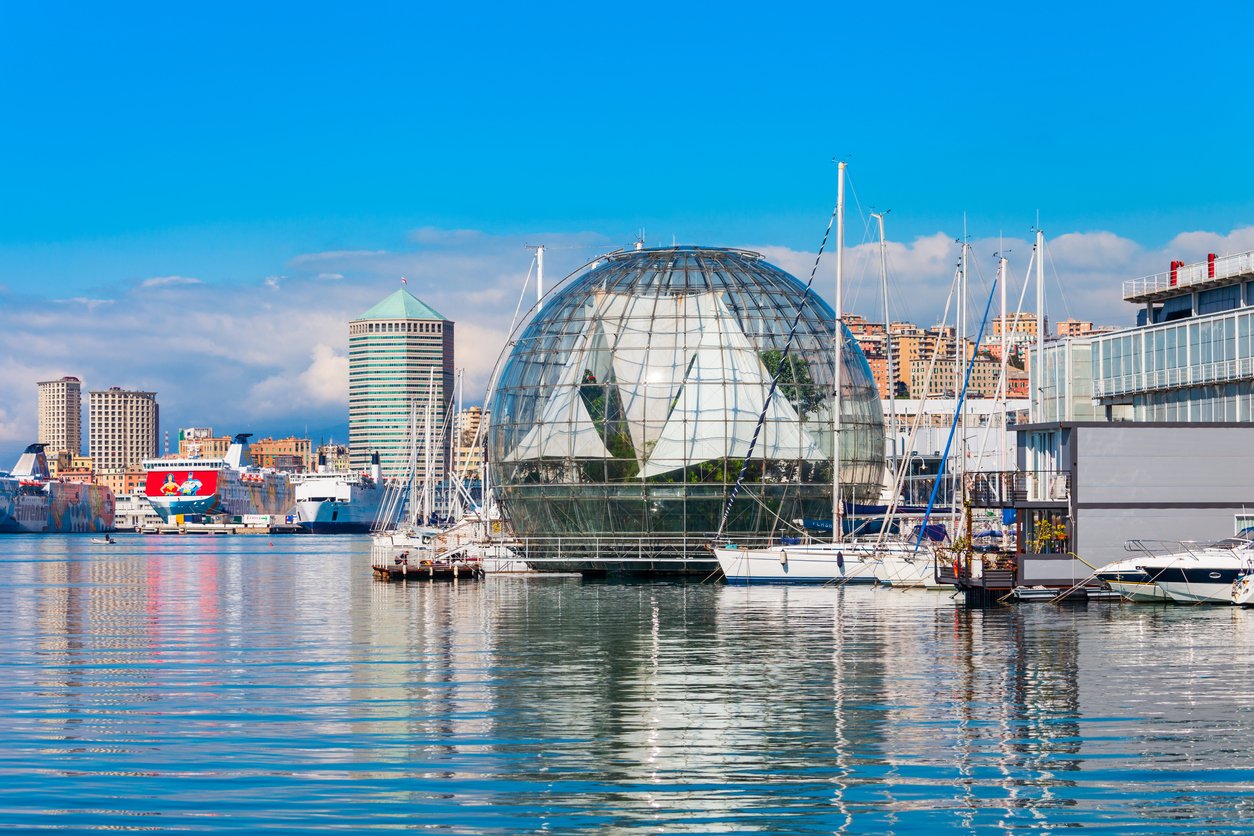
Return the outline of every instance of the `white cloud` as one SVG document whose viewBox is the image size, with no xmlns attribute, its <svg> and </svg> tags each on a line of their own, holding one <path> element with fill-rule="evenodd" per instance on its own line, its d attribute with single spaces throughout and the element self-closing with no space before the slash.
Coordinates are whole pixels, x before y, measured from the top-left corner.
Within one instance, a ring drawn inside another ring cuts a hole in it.
<svg viewBox="0 0 1254 836">
<path fill-rule="evenodd" d="M 388 250 L 338 250 L 300 255 L 291 260 L 291 265 L 299 267 L 327 262 L 350 261 L 388 255 Z"/>
<path fill-rule="evenodd" d="M 75 304 L 85 306 L 89 313 L 93 312 L 101 306 L 114 304 L 115 300 L 111 299 L 99 299 L 84 297 L 70 297 L 72 298 L 53 300 L 59 304 Z"/>
<path fill-rule="evenodd" d="M 0 308 L 0 392 L 11 393 L 0 408 L 0 443 L 25 445 L 36 436 L 36 381 L 72 373 L 84 379 L 84 389 L 118 386 L 158 391 L 163 428 L 209 424 L 220 432 L 245 431 L 268 433 L 341 425 L 347 421 L 347 322 L 399 287 L 398 276 L 408 276 L 408 290 L 456 323 L 456 366 L 465 370 L 466 402 L 479 402 L 506 339 L 521 296 L 524 317 L 534 302 L 534 283 L 523 293 L 533 254 L 523 247 L 542 236 L 502 236 L 464 231 L 419 230 L 412 251 L 344 250 L 303 255 L 275 268 L 275 274 L 229 290 L 175 274 L 153 278 L 182 280 L 138 285 L 111 300 L 78 297 L 60 304 L 7 294 Z M 1161 247 L 1148 247 L 1110 231 L 1074 232 L 1047 241 L 1050 319 L 1071 315 L 1104 323 L 1130 324 L 1136 311 L 1120 299 L 1120 281 L 1165 269 L 1172 259 L 1201 260 L 1208 251 L 1222 254 L 1254 248 L 1254 226 L 1225 233 L 1187 232 Z M 960 249 L 950 234 L 940 232 L 888 245 L 893 317 L 933 324 L 944 307 Z M 1027 269 L 1032 242 L 1021 239 L 978 239 L 972 243 L 972 316 L 978 316 L 996 268 L 992 253 L 1011 251 L 1011 305 L 1015 303 Z M 872 243 L 847 249 L 847 311 L 880 317 L 878 247 Z M 548 247 L 546 286 L 560 290 L 561 276 L 616 245 L 601 235 L 542 235 Z M 805 281 L 815 255 L 777 246 L 760 246 L 764 257 Z M 830 300 L 833 265 L 829 251 L 820 267 L 815 290 Z M 179 286 L 178 294 L 152 292 L 152 287 Z M 1028 290 L 1025 307 L 1031 310 L 1035 292 Z M 326 274 L 353 277 L 328 282 Z"/>
<path fill-rule="evenodd" d="M 287 371 L 267 377 L 250 388 L 246 401 L 250 415 L 267 418 L 294 417 L 311 409 L 346 406 L 348 383 L 348 358 L 327 344 L 319 343 L 309 353 L 307 366 L 295 376 Z"/>
<path fill-rule="evenodd" d="M 176 275 L 168 275 L 149 278 L 144 280 L 140 284 L 140 288 L 147 288 L 166 287 L 184 285 L 192 285 L 203 284 L 201 279 Z"/>
<path fill-rule="evenodd" d="M 339 273 L 325 273 L 319 273 L 315 278 L 320 281 L 339 281 L 345 278 L 343 274 Z"/>
</svg>

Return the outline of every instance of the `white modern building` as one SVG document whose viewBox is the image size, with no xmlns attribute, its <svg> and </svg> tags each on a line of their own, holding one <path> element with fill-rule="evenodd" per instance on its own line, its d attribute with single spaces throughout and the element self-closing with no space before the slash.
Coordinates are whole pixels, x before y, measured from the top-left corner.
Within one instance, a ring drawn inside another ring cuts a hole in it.
<svg viewBox="0 0 1254 836">
<path fill-rule="evenodd" d="M 1018 428 L 1018 453 L 1024 491 L 1017 504 L 1028 542 L 1038 519 L 1067 526 L 1066 548 L 1095 566 L 1118 559 L 1127 540 L 1206 540 L 1230 536 L 1250 520 L 1254 500 L 1254 253 L 1209 258 L 1189 266 L 1179 261 L 1167 272 L 1123 283 L 1123 299 L 1140 307 L 1135 327 L 1095 335 L 1057 340 L 1044 345 L 1040 374 L 1031 367 L 1032 421 Z"/>
</svg>

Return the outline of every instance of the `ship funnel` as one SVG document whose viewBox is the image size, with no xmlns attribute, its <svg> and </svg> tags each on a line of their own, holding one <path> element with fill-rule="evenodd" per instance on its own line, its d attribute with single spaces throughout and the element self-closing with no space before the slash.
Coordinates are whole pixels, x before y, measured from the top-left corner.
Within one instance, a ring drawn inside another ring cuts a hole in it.
<svg viewBox="0 0 1254 836">
<path fill-rule="evenodd" d="M 48 481 L 51 477 L 45 453 L 46 443 L 36 443 L 28 446 L 18 460 L 10 475 L 22 479 L 31 479 L 41 481 Z"/>
<path fill-rule="evenodd" d="M 251 456 L 249 452 L 249 440 L 251 433 L 241 433 L 235 435 L 225 457 L 227 464 L 232 468 L 237 470 L 245 468 L 251 464 Z"/>
<path fill-rule="evenodd" d="M 373 480 L 378 484 L 381 480 L 381 470 L 380 457 L 378 451 L 374 451 L 371 455 L 371 462 L 370 473 Z"/>
</svg>

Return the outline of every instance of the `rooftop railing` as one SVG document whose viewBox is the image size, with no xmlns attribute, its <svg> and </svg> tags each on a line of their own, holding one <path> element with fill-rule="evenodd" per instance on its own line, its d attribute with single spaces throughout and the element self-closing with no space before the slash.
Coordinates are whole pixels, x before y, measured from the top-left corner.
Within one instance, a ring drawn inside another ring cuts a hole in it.
<svg viewBox="0 0 1254 836">
<path fill-rule="evenodd" d="M 1246 276 L 1254 275 L 1254 251 L 1215 258 L 1213 262 L 1209 261 L 1180 266 L 1164 272 L 1141 278 L 1125 281 L 1121 287 L 1124 301 L 1132 301 L 1152 294 Z"/>
</svg>

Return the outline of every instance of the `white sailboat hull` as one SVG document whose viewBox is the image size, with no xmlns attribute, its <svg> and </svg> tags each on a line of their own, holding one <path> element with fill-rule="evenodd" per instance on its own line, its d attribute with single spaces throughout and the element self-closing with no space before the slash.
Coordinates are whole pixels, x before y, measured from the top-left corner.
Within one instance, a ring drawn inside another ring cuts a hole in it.
<svg viewBox="0 0 1254 836">
<path fill-rule="evenodd" d="M 826 544 L 786 545 L 755 549 L 729 547 L 719 547 L 713 549 L 728 583 L 875 583 L 876 548 L 871 544 Z"/>
<path fill-rule="evenodd" d="M 876 579 L 883 584 L 899 587 L 953 590 L 952 585 L 937 583 L 933 553 L 928 549 L 920 549 L 916 555 L 912 550 L 908 553 L 887 552 L 880 555 L 876 561 L 874 569 Z"/>
</svg>

